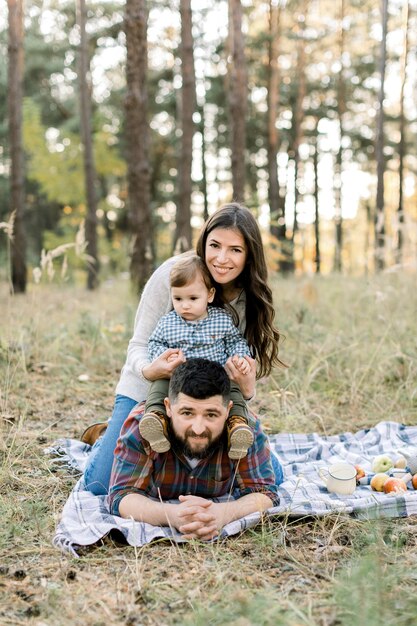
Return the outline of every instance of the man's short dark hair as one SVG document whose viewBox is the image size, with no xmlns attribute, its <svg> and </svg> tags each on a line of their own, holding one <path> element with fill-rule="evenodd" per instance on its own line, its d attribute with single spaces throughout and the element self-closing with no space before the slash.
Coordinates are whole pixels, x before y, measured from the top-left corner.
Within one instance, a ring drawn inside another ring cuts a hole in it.
<svg viewBox="0 0 417 626">
<path fill-rule="evenodd" d="M 223 403 L 226 407 L 230 399 L 230 380 L 223 366 L 215 362 L 200 358 L 193 358 L 188 360 L 176 368 L 171 377 L 169 387 L 169 400 L 174 403 L 180 392 L 194 399 L 206 399 L 217 395 L 221 395 L 223 399 Z"/>
</svg>

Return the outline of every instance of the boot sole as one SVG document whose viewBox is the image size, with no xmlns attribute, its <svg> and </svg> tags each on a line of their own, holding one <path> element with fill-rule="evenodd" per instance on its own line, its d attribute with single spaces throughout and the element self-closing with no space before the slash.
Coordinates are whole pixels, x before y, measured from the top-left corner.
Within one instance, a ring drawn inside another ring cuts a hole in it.
<svg viewBox="0 0 417 626">
<path fill-rule="evenodd" d="M 164 433 L 163 427 L 158 418 L 151 416 L 146 416 L 145 414 L 139 422 L 139 431 L 142 436 L 149 444 L 152 450 L 158 453 L 163 453 L 168 451 L 171 447 L 169 442 Z"/>
<path fill-rule="evenodd" d="M 252 432 L 246 428 L 242 428 L 237 430 L 230 436 L 230 447 L 228 453 L 229 458 L 235 460 L 240 459 L 246 456 L 249 448 L 254 443 L 254 438 Z"/>
</svg>

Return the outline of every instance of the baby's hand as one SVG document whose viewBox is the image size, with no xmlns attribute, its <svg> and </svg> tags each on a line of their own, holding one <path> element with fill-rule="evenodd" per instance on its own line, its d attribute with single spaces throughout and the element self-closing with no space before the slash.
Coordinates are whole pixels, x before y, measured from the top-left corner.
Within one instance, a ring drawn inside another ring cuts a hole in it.
<svg viewBox="0 0 417 626">
<path fill-rule="evenodd" d="M 251 371 L 250 365 L 247 360 L 243 357 L 239 357 L 237 354 L 232 357 L 232 361 L 235 366 L 239 371 L 241 374 L 246 375 Z"/>
</svg>

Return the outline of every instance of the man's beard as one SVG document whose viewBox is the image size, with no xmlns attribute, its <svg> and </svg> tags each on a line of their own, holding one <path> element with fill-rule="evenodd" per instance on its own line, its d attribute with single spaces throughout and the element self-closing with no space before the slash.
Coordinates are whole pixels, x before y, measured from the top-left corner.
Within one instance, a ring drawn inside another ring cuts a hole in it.
<svg viewBox="0 0 417 626">
<path fill-rule="evenodd" d="M 169 439 L 171 443 L 171 447 L 178 453 L 183 455 L 188 458 L 200 460 L 209 458 L 216 450 L 218 450 L 226 434 L 224 431 L 214 439 L 209 431 L 204 431 L 198 438 L 203 437 L 207 439 L 207 444 L 203 447 L 196 450 L 192 449 L 189 443 L 190 439 L 192 441 L 194 436 L 197 440 L 197 438 L 191 427 L 188 428 L 184 437 L 178 435 L 174 430 L 171 420 L 169 420 L 168 425 L 169 435 Z"/>
</svg>

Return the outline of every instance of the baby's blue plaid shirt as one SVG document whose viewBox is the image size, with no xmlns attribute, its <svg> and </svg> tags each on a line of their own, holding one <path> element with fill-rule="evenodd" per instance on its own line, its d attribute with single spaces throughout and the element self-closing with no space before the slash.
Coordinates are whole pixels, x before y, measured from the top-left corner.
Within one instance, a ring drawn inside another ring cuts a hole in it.
<svg viewBox="0 0 417 626">
<path fill-rule="evenodd" d="M 148 346 L 148 355 L 151 362 L 169 348 L 176 348 L 182 350 L 186 358 L 203 358 L 217 362 L 224 366 L 228 358 L 234 355 L 243 356 L 252 356 L 246 341 L 234 324 L 231 315 L 221 308 L 209 307 L 207 317 L 197 322 L 190 322 L 183 319 L 174 310 L 162 317 L 149 339 Z"/>
</svg>

